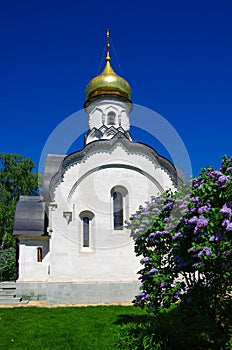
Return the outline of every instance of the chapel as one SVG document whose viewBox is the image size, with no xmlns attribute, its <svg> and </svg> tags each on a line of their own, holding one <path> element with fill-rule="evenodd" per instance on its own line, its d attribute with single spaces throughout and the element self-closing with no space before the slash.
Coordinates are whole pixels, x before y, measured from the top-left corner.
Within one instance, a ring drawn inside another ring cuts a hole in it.
<svg viewBox="0 0 232 350">
<path fill-rule="evenodd" d="M 170 188 L 174 190 L 183 179 L 180 173 L 170 161 L 160 155 L 148 145 L 134 141 L 130 132 L 130 113 L 133 107 L 130 84 L 115 72 L 111 65 L 109 32 L 107 32 L 105 67 L 101 73 L 89 81 L 86 88 L 84 107 L 88 120 L 88 127 L 82 149 L 68 155 L 48 154 L 45 164 L 42 192 L 40 196 L 21 196 L 16 207 L 14 230 L 13 235 L 17 237 L 18 277 L 16 283 L 17 296 L 29 298 L 33 300 L 46 300 L 47 305 L 58 304 L 87 304 L 131 302 L 139 290 L 138 272 L 141 266 L 139 258 L 135 256 L 133 242 L 125 223 L 138 209 L 140 205 Z"/>
</svg>

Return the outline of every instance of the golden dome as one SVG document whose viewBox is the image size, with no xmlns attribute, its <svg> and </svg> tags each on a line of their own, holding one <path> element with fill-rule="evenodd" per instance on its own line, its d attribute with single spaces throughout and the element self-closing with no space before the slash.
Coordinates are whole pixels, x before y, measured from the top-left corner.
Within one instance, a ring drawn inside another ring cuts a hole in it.
<svg viewBox="0 0 232 350">
<path fill-rule="evenodd" d="M 110 60 L 109 52 L 107 52 L 106 59 L 106 64 L 104 69 L 101 74 L 93 78 L 88 84 L 85 91 L 86 102 L 85 103 L 85 107 L 87 107 L 91 101 L 106 95 L 111 96 L 117 96 L 127 100 L 129 102 L 131 102 L 131 89 L 129 83 L 124 79 L 116 74 L 112 68 L 110 64 Z"/>
</svg>

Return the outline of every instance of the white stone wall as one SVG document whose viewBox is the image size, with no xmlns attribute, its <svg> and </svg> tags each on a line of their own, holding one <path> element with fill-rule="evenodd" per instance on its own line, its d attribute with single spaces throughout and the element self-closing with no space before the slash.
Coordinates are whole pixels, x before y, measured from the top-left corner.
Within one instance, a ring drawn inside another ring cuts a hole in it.
<svg viewBox="0 0 232 350">
<path fill-rule="evenodd" d="M 20 242 L 19 265 L 19 275 L 18 282 L 29 281 L 47 281 L 49 273 L 50 263 L 49 254 L 49 241 L 47 237 L 45 238 L 39 238 L 41 239 L 35 238 L 20 238 Z M 37 262 L 37 250 L 39 247 L 42 248 L 42 262 Z"/>
<path fill-rule="evenodd" d="M 56 186 L 54 201 L 57 207 L 52 213 L 52 231 L 50 245 L 50 269 L 49 282 L 100 282 L 105 281 L 120 282 L 137 281 L 137 273 L 140 268 L 139 259 L 135 257 L 132 239 L 127 229 L 119 230 L 114 230 L 113 223 L 113 205 L 111 193 L 114 187 L 126 189 L 127 193 L 124 198 L 124 220 L 129 219 L 129 215 L 135 212 L 144 201 L 149 200 L 152 195 L 157 195 L 162 191 L 173 186 L 169 174 L 159 167 L 157 161 L 148 154 L 141 150 L 127 150 L 123 142 L 119 140 L 108 150 L 100 147 L 94 147 L 82 160 L 71 165 L 65 172 L 62 181 Z M 93 217 L 90 221 L 90 247 L 83 247 L 83 228 L 82 211 L 92 212 Z"/>
</svg>

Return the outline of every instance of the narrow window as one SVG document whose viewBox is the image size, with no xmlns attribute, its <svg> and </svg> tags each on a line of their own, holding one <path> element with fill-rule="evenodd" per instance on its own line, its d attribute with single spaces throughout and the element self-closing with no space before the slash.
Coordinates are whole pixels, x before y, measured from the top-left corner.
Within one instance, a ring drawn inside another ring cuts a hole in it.
<svg viewBox="0 0 232 350">
<path fill-rule="evenodd" d="M 115 125 L 115 118 L 116 116 L 114 112 L 109 112 L 107 116 L 107 124 L 110 125 Z"/>
<path fill-rule="evenodd" d="M 83 246 L 85 247 L 89 247 L 89 219 L 88 217 L 84 217 L 83 220 Z"/>
<path fill-rule="evenodd" d="M 113 193 L 113 205 L 114 223 L 114 230 L 122 230 L 123 228 L 123 197 L 121 193 L 116 191 L 114 192 Z"/>
<path fill-rule="evenodd" d="M 42 249 L 43 248 L 39 247 L 37 249 L 37 262 L 42 262 Z"/>
</svg>

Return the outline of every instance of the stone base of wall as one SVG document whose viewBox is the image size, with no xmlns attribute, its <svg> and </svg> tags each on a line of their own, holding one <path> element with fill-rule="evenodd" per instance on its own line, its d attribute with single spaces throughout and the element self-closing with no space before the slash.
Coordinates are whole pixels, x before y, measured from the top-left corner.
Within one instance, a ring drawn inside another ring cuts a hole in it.
<svg viewBox="0 0 232 350">
<path fill-rule="evenodd" d="M 61 282 L 57 283 L 45 282 L 16 282 L 16 290 L 17 296 L 28 298 L 31 300 L 46 300 L 46 305 L 69 304 L 93 304 L 116 303 L 122 303 L 131 302 L 139 292 L 140 283 L 136 281 L 132 282 L 111 282 L 77 283 Z"/>
<path fill-rule="evenodd" d="M 47 283 L 45 282 L 17 282 L 16 280 L 16 296 L 32 300 L 46 300 L 47 288 Z"/>
</svg>

